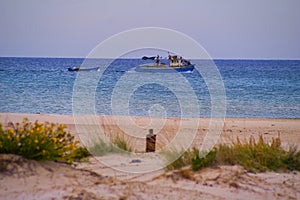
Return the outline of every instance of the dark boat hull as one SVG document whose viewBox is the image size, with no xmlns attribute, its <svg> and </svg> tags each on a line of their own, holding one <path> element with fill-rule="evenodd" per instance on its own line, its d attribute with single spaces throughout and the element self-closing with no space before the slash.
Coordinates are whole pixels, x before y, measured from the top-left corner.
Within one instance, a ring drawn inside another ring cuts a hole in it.
<svg viewBox="0 0 300 200">
<path fill-rule="evenodd" d="M 71 68 L 68 68 L 68 71 L 96 71 L 100 68 L 96 67 L 98 68 L 84 68 L 75 67 Z"/>
<path fill-rule="evenodd" d="M 164 65 L 157 65 L 159 66 L 153 65 L 143 65 L 135 68 L 135 71 L 140 72 L 160 72 L 164 73 L 185 72 L 192 72 L 194 69 L 194 65 L 190 65 L 181 67 L 171 67 Z"/>
</svg>

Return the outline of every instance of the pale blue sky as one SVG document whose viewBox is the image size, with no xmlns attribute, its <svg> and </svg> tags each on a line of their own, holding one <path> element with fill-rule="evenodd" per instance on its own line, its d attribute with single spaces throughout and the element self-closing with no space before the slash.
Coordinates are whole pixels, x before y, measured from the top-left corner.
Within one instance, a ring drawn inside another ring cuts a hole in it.
<svg viewBox="0 0 300 200">
<path fill-rule="evenodd" d="M 45 0 L 0 0 L 0 56 L 64 57 L 85 57 L 98 44 L 112 35 L 128 29 L 149 26 L 168 28 L 187 34 L 201 44 L 213 58 L 247 58 L 276 59 L 300 59 L 300 0 L 294 0 L 185 0 L 167 0 L 163 1 L 157 0 Z"/>
</svg>

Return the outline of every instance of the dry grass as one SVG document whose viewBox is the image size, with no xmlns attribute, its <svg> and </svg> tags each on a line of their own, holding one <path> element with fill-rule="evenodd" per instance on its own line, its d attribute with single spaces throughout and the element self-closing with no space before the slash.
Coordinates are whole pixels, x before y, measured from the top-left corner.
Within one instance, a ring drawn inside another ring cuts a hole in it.
<svg viewBox="0 0 300 200">
<path fill-rule="evenodd" d="M 254 137 L 252 137 L 246 142 L 241 142 L 238 137 L 237 140 L 231 144 L 221 144 L 219 145 L 209 152 L 204 155 L 206 156 L 199 158 L 199 151 L 196 149 L 189 150 L 183 153 L 177 160 L 170 164 L 165 168 L 168 170 L 172 170 L 181 168 L 185 166 L 191 165 L 193 170 L 198 170 L 207 167 L 219 165 L 239 165 L 243 166 L 246 170 L 255 172 L 274 171 L 285 171 L 296 170 L 300 171 L 300 152 L 295 147 L 291 147 L 286 151 L 283 147 L 282 149 L 280 137 L 274 138 L 271 143 L 266 142 L 262 136 L 260 135 L 256 141 Z M 167 160 L 175 159 L 173 158 L 178 155 L 178 152 L 168 152 L 168 154 L 165 154 Z"/>
<path fill-rule="evenodd" d="M 131 152 L 133 151 L 131 143 L 130 137 L 125 134 L 121 129 L 114 125 L 110 125 L 104 124 L 103 126 L 102 124 L 102 129 L 107 137 L 109 138 L 110 142 L 104 142 L 103 140 L 99 139 L 99 140 L 95 142 L 93 146 L 89 148 L 89 150 L 93 155 L 98 156 L 102 156 L 106 155 L 110 153 L 126 153 Z"/>
</svg>

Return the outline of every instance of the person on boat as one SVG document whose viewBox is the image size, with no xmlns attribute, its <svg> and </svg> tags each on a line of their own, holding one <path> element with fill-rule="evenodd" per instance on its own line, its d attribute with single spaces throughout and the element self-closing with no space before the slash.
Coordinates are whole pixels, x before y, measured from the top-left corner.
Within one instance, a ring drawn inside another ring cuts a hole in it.
<svg viewBox="0 0 300 200">
<path fill-rule="evenodd" d="M 183 63 L 187 66 L 191 65 L 190 61 L 185 59 L 184 58 Z"/>
<path fill-rule="evenodd" d="M 157 55 L 156 60 L 156 65 L 158 66 L 160 62 L 160 58 L 159 55 Z"/>
<path fill-rule="evenodd" d="M 178 66 L 181 67 L 182 67 L 182 57 L 180 55 L 180 58 L 178 60 Z"/>
</svg>

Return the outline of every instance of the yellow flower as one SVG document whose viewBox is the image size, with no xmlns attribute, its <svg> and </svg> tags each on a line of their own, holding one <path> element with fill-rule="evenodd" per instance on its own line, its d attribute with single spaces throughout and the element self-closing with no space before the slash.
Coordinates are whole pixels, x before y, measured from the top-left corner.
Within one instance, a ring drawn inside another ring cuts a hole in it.
<svg viewBox="0 0 300 200">
<path fill-rule="evenodd" d="M 33 141 L 36 143 L 40 142 L 36 139 Z"/>
<path fill-rule="evenodd" d="M 11 128 L 9 128 L 8 131 L 8 133 L 13 134 L 14 134 L 14 130 Z"/>
<path fill-rule="evenodd" d="M 31 133 L 35 132 L 31 129 L 30 132 Z"/>
</svg>

